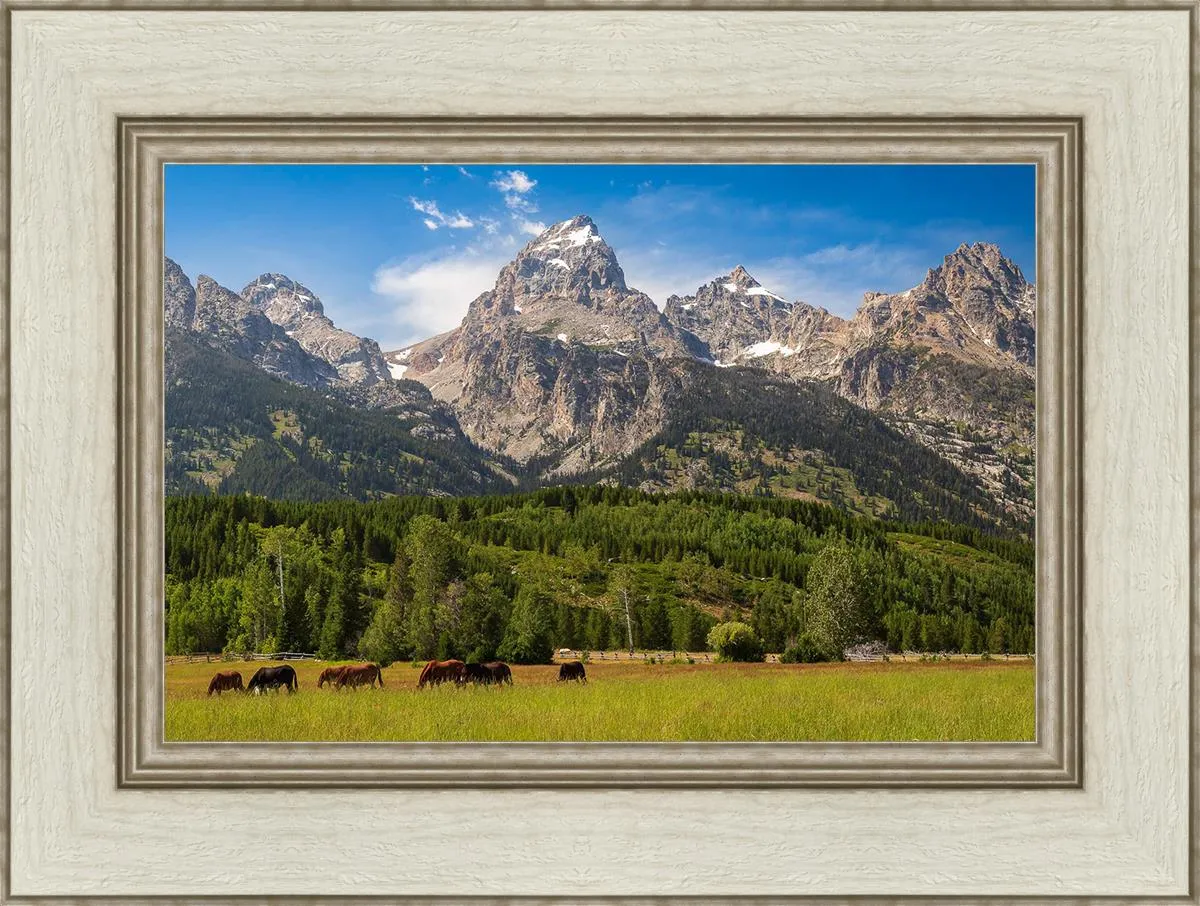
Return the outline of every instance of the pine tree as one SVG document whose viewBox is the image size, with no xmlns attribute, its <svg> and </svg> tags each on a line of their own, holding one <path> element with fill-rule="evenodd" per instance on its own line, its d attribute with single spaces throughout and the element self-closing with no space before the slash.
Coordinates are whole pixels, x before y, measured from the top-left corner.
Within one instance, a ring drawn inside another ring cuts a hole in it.
<svg viewBox="0 0 1200 906">
<path fill-rule="evenodd" d="M 551 637 L 552 621 L 548 597 L 541 589 L 531 585 L 523 587 L 515 599 L 511 616 L 498 655 L 503 660 L 521 664 L 541 664 L 550 662 L 554 653 Z"/>
</svg>

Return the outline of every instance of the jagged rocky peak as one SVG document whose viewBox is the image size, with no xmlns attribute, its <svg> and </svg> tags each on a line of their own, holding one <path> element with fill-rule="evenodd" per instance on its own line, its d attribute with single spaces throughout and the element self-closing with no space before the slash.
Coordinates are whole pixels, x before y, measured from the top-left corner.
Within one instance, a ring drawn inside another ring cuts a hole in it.
<svg viewBox="0 0 1200 906">
<path fill-rule="evenodd" d="M 242 297 L 257 310 L 262 312 L 272 323 L 280 327 L 308 353 L 334 367 L 340 380 L 350 384 L 370 385 L 392 379 L 388 366 L 377 343 L 336 327 L 333 321 L 326 316 L 321 301 L 312 290 L 282 274 L 266 272 L 242 289 Z"/>
<path fill-rule="evenodd" d="M 262 309 L 273 322 L 288 329 L 294 329 L 307 317 L 324 316 L 323 305 L 312 291 L 284 275 L 276 273 L 267 273 L 259 276 L 242 290 L 242 296 L 250 303 Z"/>
<path fill-rule="evenodd" d="M 444 342 L 420 351 L 437 353 L 437 364 L 452 364 L 470 356 L 471 349 L 498 330 L 516 330 L 555 339 L 560 342 L 619 347 L 624 351 L 662 355 L 690 355 L 689 348 L 646 294 L 628 286 L 614 251 L 605 241 L 591 218 L 583 214 L 550 226 L 533 239 L 499 272 L 494 288 L 472 300 L 460 330 L 452 332 Z M 408 377 L 416 377 L 424 367 L 415 352 Z"/>
<path fill-rule="evenodd" d="M 781 305 L 786 307 L 791 304 L 781 296 L 767 289 L 739 263 L 728 275 L 720 276 L 698 288 L 694 296 L 679 299 L 679 305 L 683 306 L 690 302 L 710 303 L 715 302 L 728 304 L 736 303 L 744 307 L 751 307 L 756 303 L 771 306 Z"/>
<path fill-rule="evenodd" d="M 203 332 L 220 333 L 226 329 L 233 328 L 251 340 L 266 341 L 271 339 L 273 332 L 270 320 L 249 305 L 241 296 L 218 283 L 208 275 L 201 274 L 197 277 L 195 285 L 195 328 Z"/>
<path fill-rule="evenodd" d="M 190 328 L 195 318 L 196 298 L 195 290 L 191 282 L 178 264 L 169 257 L 164 257 L 164 307 L 166 324 L 186 329 Z"/>
<path fill-rule="evenodd" d="M 737 294 L 746 294 L 749 290 L 761 289 L 761 284 L 739 263 L 728 275 L 716 279 L 714 283 L 719 285 L 726 293 Z"/>
<path fill-rule="evenodd" d="M 1005 257 L 997 245 L 985 242 L 978 242 L 971 244 L 962 243 L 954 252 L 945 256 L 942 266 L 929 270 L 922 286 L 941 293 L 951 298 L 961 297 L 975 290 L 982 289 L 1012 299 L 1024 294 L 1029 285 L 1017 264 Z"/>
<path fill-rule="evenodd" d="M 509 316 L 522 313 L 527 305 L 546 298 L 569 301 L 584 307 L 595 308 L 597 295 L 629 293 L 624 275 L 613 250 L 604 240 L 590 217 L 580 215 L 550 227 L 529 242 L 499 274 L 493 290 L 480 296 L 472 303 L 469 316 L 481 318 Z"/>
<path fill-rule="evenodd" d="M 623 272 L 618 263 L 614 252 L 600 234 L 594 222 L 589 216 L 583 214 L 551 226 L 528 244 L 517 258 L 529 258 L 543 263 L 548 267 L 567 272 L 586 271 L 594 288 L 610 287 L 621 290 L 627 289 Z"/>
<path fill-rule="evenodd" d="M 785 350 L 791 355 L 790 327 L 794 306 L 779 295 L 765 288 L 740 264 L 727 274 L 718 277 L 699 287 L 693 296 L 669 296 L 664 315 L 679 331 L 696 338 L 703 347 L 698 357 L 722 365 L 727 365 L 744 356 L 757 357 Z"/>
</svg>

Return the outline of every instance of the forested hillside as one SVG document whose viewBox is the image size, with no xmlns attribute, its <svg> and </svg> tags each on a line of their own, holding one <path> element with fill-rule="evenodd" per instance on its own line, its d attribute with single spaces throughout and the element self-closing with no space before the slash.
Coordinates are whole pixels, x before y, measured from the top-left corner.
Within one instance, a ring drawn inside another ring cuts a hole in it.
<svg viewBox="0 0 1200 906">
<path fill-rule="evenodd" d="M 861 615 L 858 637 L 885 639 L 894 650 L 1033 651 L 1034 582 L 1032 545 L 945 523 L 898 523 L 859 517 L 830 506 L 797 500 L 699 492 L 649 494 L 624 487 L 553 487 L 526 494 L 454 498 L 410 496 L 374 501 L 289 502 L 246 496 L 182 496 L 166 500 L 167 652 L 306 650 L 328 657 L 359 656 L 386 662 L 403 658 L 498 656 L 516 662 L 544 662 L 555 648 L 604 649 L 626 647 L 629 632 L 640 648 L 699 650 L 714 622 L 736 618 L 750 623 L 770 651 L 781 651 L 814 628 L 830 607 L 853 606 Z"/>
<path fill-rule="evenodd" d="M 510 486 L 493 460 L 464 437 L 452 416 L 435 403 L 425 388 L 412 382 L 398 382 L 392 393 L 407 404 L 379 410 L 356 407 L 343 398 L 354 389 L 314 390 L 273 377 L 251 364 L 190 335 L 169 329 L 166 362 L 166 480 L 168 495 L 204 492 L 247 493 L 292 500 L 366 499 L 394 494 L 482 494 Z"/>
<path fill-rule="evenodd" d="M 715 378 L 689 380 L 685 396 L 674 406 L 667 426 L 631 455 L 615 472 L 620 483 L 650 490 L 674 490 L 693 487 L 830 502 L 861 515 L 908 520 L 939 519 L 986 528 L 1002 527 L 1027 533 L 1031 526 L 1024 516 L 1007 511 L 1001 498 L 986 494 L 979 481 L 927 447 L 917 443 L 873 413 L 844 400 L 819 382 L 790 381 L 757 369 L 725 369 Z"/>
</svg>

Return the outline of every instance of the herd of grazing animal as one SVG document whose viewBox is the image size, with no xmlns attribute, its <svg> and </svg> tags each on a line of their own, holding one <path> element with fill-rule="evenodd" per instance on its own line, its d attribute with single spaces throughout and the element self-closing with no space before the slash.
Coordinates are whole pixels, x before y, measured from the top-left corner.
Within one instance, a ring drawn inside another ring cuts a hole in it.
<svg viewBox="0 0 1200 906">
<path fill-rule="evenodd" d="M 502 661 L 495 661 L 484 663 L 466 663 L 454 659 L 445 661 L 430 660 L 424 667 L 418 680 L 418 688 L 450 682 L 460 685 L 467 683 L 486 685 L 513 685 L 511 669 Z"/>
<path fill-rule="evenodd" d="M 513 680 L 511 668 L 505 662 L 467 663 L 460 660 L 437 661 L 432 659 L 423 668 L 418 680 L 418 689 L 450 682 L 460 686 L 469 683 L 480 685 L 512 685 Z M 285 688 L 289 694 L 298 690 L 298 682 L 294 668 L 289 665 L 259 668 L 251 678 L 248 685 L 244 686 L 241 674 L 237 671 L 219 672 L 212 678 L 208 688 L 208 695 L 231 691 L 260 693 Z M 382 669 L 374 662 L 354 665 L 340 665 L 326 668 L 320 673 L 317 684 L 319 689 L 327 684 L 339 691 L 346 687 L 356 691 L 359 686 L 384 687 Z M 584 666 L 579 660 L 561 664 L 557 681 L 587 681 Z"/>
</svg>

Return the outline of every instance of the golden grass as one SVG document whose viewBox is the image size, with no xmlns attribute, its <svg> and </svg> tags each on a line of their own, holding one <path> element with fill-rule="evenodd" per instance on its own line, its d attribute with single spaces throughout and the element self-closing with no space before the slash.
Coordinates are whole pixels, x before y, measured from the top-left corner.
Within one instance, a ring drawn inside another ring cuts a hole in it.
<svg viewBox="0 0 1200 906">
<path fill-rule="evenodd" d="M 514 686 L 417 689 L 419 670 L 404 662 L 384 670 L 384 689 L 335 692 L 315 685 L 324 662 L 294 662 L 300 685 L 299 694 L 206 696 L 207 684 L 216 671 L 238 669 L 246 681 L 263 662 L 166 665 L 166 737 L 168 741 L 810 741 L 1013 741 L 1034 739 L 1034 673 L 1032 661 L 1021 661 L 799 665 L 761 664 L 654 664 L 594 661 L 587 665 L 589 684 L 557 683 L 557 666 L 514 666 Z"/>
</svg>

